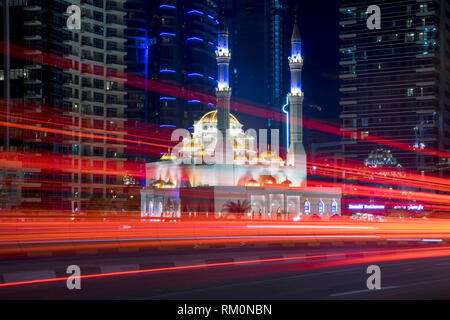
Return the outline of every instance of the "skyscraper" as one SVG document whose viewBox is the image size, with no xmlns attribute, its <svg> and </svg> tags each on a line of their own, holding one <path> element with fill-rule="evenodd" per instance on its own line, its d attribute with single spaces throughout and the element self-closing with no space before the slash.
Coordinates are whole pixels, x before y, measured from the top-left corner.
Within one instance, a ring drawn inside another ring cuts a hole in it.
<svg viewBox="0 0 450 320">
<path fill-rule="evenodd" d="M 149 28 L 148 13 L 149 15 L 148 4 L 146 0 L 127 0 L 124 4 L 124 9 L 126 12 L 125 20 L 126 26 L 125 33 L 126 41 L 125 46 L 127 53 L 125 59 L 127 66 L 127 74 L 142 79 L 141 83 L 136 84 L 129 80 L 126 86 L 127 93 L 126 97 L 127 107 L 126 114 L 129 121 L 149 122 L 148 95 L 145 81 L 148 77 L 149 52 L 150 40 L 148 36 Z"/>
<path fill-rule="evenodd" d="M 349 160 L 363 161 L 371 152 L 380 147 L 368 140 L 381 136 L 402 144 L 380 146 L 391 152 L 403 167 L 416 169 L 425 172 L 443 171 L 443 167 L 448 167 L 448 159 L 431 154 L 427 150 L 450 151 L 450 107 L 449 70 L 447 62 L 450 53 L 448 43 L 450 38 L 449 27 L 450 23 L 449 16 L 450 9 L 448 1 L 376 1 L 342 0 L 340 9 L 341 19 L 340 75 L 341 83 L 342 129 L 350 134 L 342 140 L 343 156 Z M 369 15 L 368 6 L 374 4 L 381 8 L 381 29 L 369 30 L 366 24 Z"/>
<path fill-rule="evenodd" d="M 126 80 L 122 75 L 125 71 L 124 24 L 123 0 L 87 0 L 67 2 L 59 0 L 45 1 L 41 0 L 13 1 L 17 15 L 23 15 L 23 19 L 11 20 L 10 30 L 24 30 L 21 34 L 15 34 L 11 43 L 26 48 L 13 54 L 18 64 L 10 74 L 23 82 L 16 87 L 23 88 L 24 93 L 17 96 L 25 106 L 24 115 L 33 121 L 38 127 L 52 123 L 61 123 L 64 134 L 53 133 L 42 130 L 14 130 L 16 143 L 10 150 L 39 163 L 38 159 L 42 158 L 53 167 L 38 172 L 24 173 L 22 178 L 29 176 L 34 185 L 26 189 L 27 197 L 46 203 L 52 208 L 78 212 L 86 209 L 87 201 L 94 196 L 120 198 L 123 184 L 122 180 L 123 156 L 124 119 L 126 106 L 124 84 Z M 81 13 L 81 29 L 70 30 L 66 27 L 67 9 L 71 5 L 79 6 Z M 61 56 L 66 59 L 61 65 Z M 16 55 L 23 55 L 19 60 Z"/>
<path fill-rule="evenodd" d="M 64 105 L 65 115 L 71 118 L 74 127 L 83 132 L 95 133 L 95 137 L 72 137 L 63 142 L 63 149 L 69 150 L 73 168 L 71 191 L 71 208 L 75 211 L 80 210 L 85 211 L 89 199 L 93 197 L 104 197 L 115 199 L 122 197 L 123 189 L 122 176 L 113 172 L 123 172 L 125 143 L 120 141 L 125 136 L 124 128 L 126 104 L 124 87 L 126 80 L 123 76 L 126 67 L 124 58 L 126 54 L 124 44 L 126 40 L 124 32 L 126 26 L 124 20 L 123 0 L 110 1 L 96 0 L 83 0 L 76 4 L 80 6 L 82 15 L 81 30 L 65 31 L 64 49 L 66 53 L 66 57 L 72 60 L 73 66 L 69 73 L 65 72 L 65 96 Z M 106 135 L 104 130 L 109 131 Z"/>
<path fill-rule="evenodd" d="M 205 112 L 214 108 L 213 104 L 209 105 L 200 103 L 193 93 L 190 98 L 190 92 L 201 92 L 214 96 L 217 72 L 215 51 L 217 46 L 218 14 L 218 6 L 215 0 L 203 0 L 194 2 L 182 0 L 162 0 L 160 1 L 152 1 L 150 5 L 150 30 L 149 34 L 150 40 L 149 55 L 150 63 L 149 67 L 150 79 L 181 88 L 188 94 L 187 99 L 181 99 L 168 95 L 153 92 L 150 96 L 150 122 L 165 127 L 187 127 L 199 118 Z"/>
<path fill-rule="evenodd" d="M 234 54 L 230 66 L 230 86 L 236 88 L 233 92 L 234 97 L 267 106 L 266 112 L 259 116 L 243 114 L 239 116 L 252 126 L 257 127 L 268 127 L 272 129 L 279 129 L 282 142 L 286 138 L 283 121 L 280 117 L 281 109 L 286 102 L 285 92 L 289 91 L 289 79 L 286 75 L 289 70 L 286 58 L 289 54 L 289 40 L 290 24 L 288 27 L 288 9 L 285 0 L 222 0 L 221 6 L 225 9 L 229 22 L 231 51 L 234 47 L 242 49 Z M 234 107 L 232 102 L 232 111 L 237 112 Z"/>
</svg>

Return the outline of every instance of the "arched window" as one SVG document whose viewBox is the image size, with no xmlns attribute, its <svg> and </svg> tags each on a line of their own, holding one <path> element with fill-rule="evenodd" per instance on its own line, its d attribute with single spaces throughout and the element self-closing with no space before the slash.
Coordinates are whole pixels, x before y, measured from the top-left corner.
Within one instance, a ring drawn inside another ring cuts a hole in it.
<svg viewBox="0 0 450 320">
<path fill-rule="evenodd" d="M 162 202 L 159 202 L 158 207 L 158 215 L 156 216 L 161 217 L 162 215 L 163 210 L 163 206 Z"/>
<path fill-rule="evenodd" d="M 141 217 L 145 217 L 147 214 L 147 210 L 146 203 L 144 200 L 143 205 L 143 207 L 141 211 Z"/>
<path fill-rule="evenodd" d="M 310 214 L 311 210 L 310 209 L 310 203 L 308 200 L 305 202 L 304 209 L 304 213 L 306 214 Z"/>
<path fill-rule="evenodd" d="M 321 200 L 320 199 L 318 206 L 318 210 L 320 215 L 322 215 L 325 211 L 325 205 L 323 201 Z"/>
<path fill-rule="evenodd" d="M 153 201 L 150 201 L 149 204 L 149 209 L 148 213 L 149 211 L 149 216 L 153 216 L 153 213 L 154 205 Z"/>
<path fill-rule="evenodd" d="M 337 214 L 338 212 L 338 205 L 336 201 L 334 200 L 333 199 L 332 206 L 332 212 L 333 214 Z"/>
</svg>

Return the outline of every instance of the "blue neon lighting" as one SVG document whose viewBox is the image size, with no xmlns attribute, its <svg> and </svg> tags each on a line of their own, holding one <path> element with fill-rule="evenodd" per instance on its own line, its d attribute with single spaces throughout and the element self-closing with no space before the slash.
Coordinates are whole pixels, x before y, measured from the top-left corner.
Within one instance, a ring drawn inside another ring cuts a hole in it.
<svg viewBox="0 0 450 320">
<path fill-rule="evenodd" d="M 161 102 L 162 101 L 167 100 L 176 100 L 176 98 L 172 97 L 160 97 Z"/>
<path fill-rule="evenodd" d="M 160 125 L 160 127 L 167 127 L 172 128 L 176 128 L 176 126 L 174 125 Z"/>
<path fill-rule="evenodd" d="M 195 128 L 193 127 L 189 127 L 188 130 L 193 130 Z"/>
<path fill-rule="evenodd" d="M 212 43 L 214 42 L 208 41 L 208 45 L 209 44 L 213 46 L 216 46 L 216 44 Z"/>
<path fill-rule="evenodd" d="M 166 69 L 162 69 L 161 68 L 160 73 L 176 73 L 176 71 L 174 70 Z"/>
<path fill-rule="evenodd" d="M 286 148 L 289 148 L 290 142 L 289 135 L 290 131 L 289 126 L 289 111 L 285 108 L 289 105 L 289 101 L 287 96 L 286 98 L 286 104 L 282 106 L 282 110 L 286 115 Z"/>
<path fill-rule="evenodd" d="M 176 37 L 177 35 L 175 33 L 165 32 L 161 32 L 159 35 L 162 37 Z"/>
<path fill-rule="evenodd" d="M 211 15 L 207 15 L 207 17 L 213 20 L 215 20 L 215 18 Z"/>
<path fill-rule="evenodd" d="M 198 100 L 189 100 L 188 103 L 200 103 L 200 101 Z"/>
<path fill-rule="evenodd" d="M 160 32 L 160 36 L 167 36 L 174 37 L 177 35 L 173 33 L 162 32 L 161 34 Z"/>
<path fill-rule="evenodd" d="M 202 38 L 196 37 L 191 37 L 186 39 L 188 40 L 186 41 L 199 41 L 203 42 L 204 40 Z"/>
<path fill-rule="evenodd" d="M 212 103 L 208 103 L 209 106 L 214 106 L 216 105 Z"/>
<path fill-rule="evenodd" d="M 213 77 L 209 76 L 208 75 L 208 79 L 213 80 L 211 81 L 215 81 L 215 79 Z"/>
<path fill-rule="evenodd" d="M 203 74 L 195 73 L 191 73 L 186 76 L 190 77 L 194 77 L 195 76 L 200 77 L 204 77 L 204 75 Z"/>
<path fill-rule="evenodd" d="M 159 8 L 163 8 L 176 9 L 176 7 L 171 5 L 160 5 Z"/>
<path fill-rule="evenodd" d="M 187 12 L 189 14 L 195 14 L 204 15 L 204 13 L 200 11 L 196 10 L 192 10 Z"/>
</svg>

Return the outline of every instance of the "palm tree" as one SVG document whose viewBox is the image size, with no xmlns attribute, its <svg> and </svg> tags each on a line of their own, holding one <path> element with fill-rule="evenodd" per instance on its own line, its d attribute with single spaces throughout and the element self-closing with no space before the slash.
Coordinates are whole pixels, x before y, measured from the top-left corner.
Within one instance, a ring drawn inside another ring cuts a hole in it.
<svg viewBox="0 0 450 320">
<path fill-rule="evenodd" d="M 242 203 L 239 199 L 237 202 L 234 202 L 230 200 L 224 206 L 224 211 L 231 213 L 246 213 L 250 212 L 251 208 L 251 206 L 248 200 L 243 200 Z"/>
</svg>

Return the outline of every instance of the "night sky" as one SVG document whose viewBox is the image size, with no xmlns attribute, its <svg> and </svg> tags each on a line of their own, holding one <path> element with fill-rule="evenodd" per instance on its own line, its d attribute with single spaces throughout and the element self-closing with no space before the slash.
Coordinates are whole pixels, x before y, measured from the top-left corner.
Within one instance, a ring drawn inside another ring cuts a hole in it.
<svg viewBox="0 0 450 320">
<path fill-rule="evenodd" d="M 302 51 L 304 58 L 304 64 L 302 78 L 302 88 L 305 93 L 304 112 L 305 116 L 332 122 L 335 126 L 340 126 L 339 115 L 339 82 L 338 78 L 339 66 L 339 20 L 338 1 L 330 0 L 313 1 L 307 0 L 287 0 L 288 8 L 287 30 L 284 57 L 286 61 L 290 53 L 290 43 L 296 8 L 298 13 L 298 22 L 302 39 Z M 233 91 L 233 100 L 246 104 L 264 103 L 264 75 L 260 71 L 259 67 L 262 62 L 258 55 L 258 45 L 263 42 L 263 35 L 260 30 L 264 27 L 249 15 L 245 24 L 238 26 L 247 36 L 238 41 L 232 49 L 235 58 L 231 63 L 231 70 L 237 68 L 240 82 Z M 270 115 L 261 113 L 257 116 L 243 112 L 239 113 L 239 108 L 231 111 L 238 115 L 239 119 L 245 125 L 245 129 L 252 128 L 267 128 Z M 304 140 L 306 148 L 310 143 L 333 140 L 340 140 L 337 136 L 324 136 L 321 132 L 305 130 Z M 285 78 L 287 85 L 290 81 L 290 71 L 286 62 Z M 263 0 L 260 8 L 252 8 L 253 11 L 263 10 Z M 245 16 L 245 12 L 238 12 L 241 14 Z M 285 88 L 286 94 L 290 88 Z M 247 34 L 251 35 L 250 41 Z M 315 106 L 320 107 L 320 111 Z"/>
<path fill-rule="evenodd" d="M 331 0 L 313 1 L 309 1 L 290 0 L 289 3 L 292 7 L 298 6 L 299 22 L 299 26 L 303 42 L 302 47 L 305 62 L 303 72 L 303 90 L 305 93 L 305 104 L 321 106 L 322 111 L 318 112 L 306 107 L 304 113 L 312 116 L 339 123 L 339 83 L 338 79 L 339 67 L 339 24 L 338 1 Z"/>
</svg>

